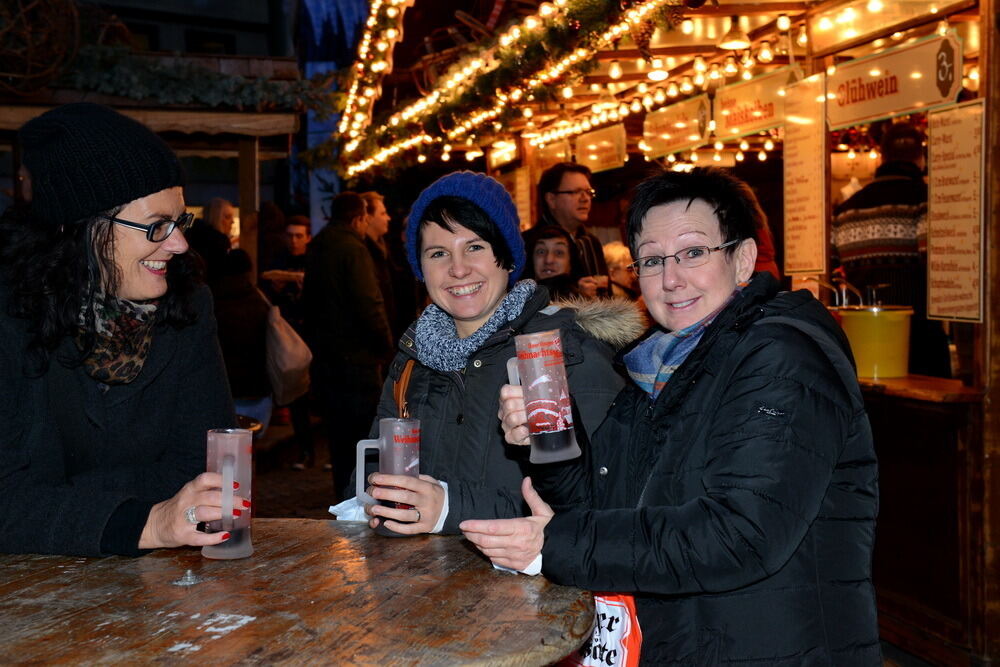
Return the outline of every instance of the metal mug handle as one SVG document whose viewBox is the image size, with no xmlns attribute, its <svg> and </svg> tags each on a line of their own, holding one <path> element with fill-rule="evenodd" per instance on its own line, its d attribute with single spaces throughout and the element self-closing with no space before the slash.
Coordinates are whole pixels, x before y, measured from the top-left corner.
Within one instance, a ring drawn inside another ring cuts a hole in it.
<svg viewBox="0 0 1000 667">
<path fill-rule="evenodd" d="M 233 517 L 234 493 L 235 465 L 235 457 L 231 454 L 223 456 L 222 469 L 222 528 L 226 531 L 232 531 L 234 522 Z"/>
<path fill-rule="evenodd" d="M 359 502 L 366 504 L 376 504 L 378 501 L 365 492 L 365 484 L 366 480 L 365 469 L 365 454 L 367 449 L 374 449 L 380 452 L 381 446 L 381 439 L 375 439 L 373 440 L 362 440 L 357 443 L 356 466 L 355 474 L 356 480 L 356 496 Z"/>
<path fill-rule="evenodd" d="M 507 362 L 506 366 L 507 370 L 509 384 L 516 385 L 520 385 L 520 381 L 518 365 L 518 361 L 516 357 L 511 357 Z"/>
</svg>

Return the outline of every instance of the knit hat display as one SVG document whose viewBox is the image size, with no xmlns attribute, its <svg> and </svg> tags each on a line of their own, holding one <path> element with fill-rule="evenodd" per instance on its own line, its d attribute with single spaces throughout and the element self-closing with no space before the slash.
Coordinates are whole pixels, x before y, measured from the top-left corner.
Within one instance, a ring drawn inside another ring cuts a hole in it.
<svg viewBox="0 0 1000 667">
<path fill-rule="evenodd" d="M 91 103 L 72 103 L 55 108 L 25 123 L 18 132 L 23 162 L 31 177 L 32 196 L 31 211 L 40 221 L 54 225 L 69 224 L 171 187 L 182 185 L 183 177 L 179 160 L 165 142 L 144 125 L 105 106 Z"/>
<path fill-rule="evenodd" d="M 526 258 L 524 245 L 520 232 L 519 217 L 514 203 L 509 193 L 498 181 L 484 174 L 468 171 L 459 171 L 443 176 L 422 191 L 410 211 L 408 219 L 406 243 L 408 260 L 417 279 L 424 280 L 419 260 L 418 233 L 424 211 L 437 197 L 451 196 L 465 199 L 477 205 L 497 226 L 513 257 L 514 266 L 509 278 L 509 285 L 513 285 L 524 269 Z"/>
</svg>

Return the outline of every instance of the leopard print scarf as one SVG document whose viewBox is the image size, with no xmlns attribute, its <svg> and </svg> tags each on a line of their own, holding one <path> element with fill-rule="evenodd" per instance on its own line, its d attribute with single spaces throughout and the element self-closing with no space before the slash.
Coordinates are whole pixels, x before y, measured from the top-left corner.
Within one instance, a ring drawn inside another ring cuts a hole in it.
<svg viewBox="0 0 1000 667">
<path fill-rule="evenodd" d="M 105 384 L 126 384 L 132 382 L 141 372 L 150 348 L 157 302 L 139 303 L 98 295 L 92 305 L 97 338 L 93 349 L 83 363 L 86 372 L 94 379 Z M 83 349 L 83 337 L 82 332 L 77 337 L 77 346 Z M 80 322 L 84 326 L 85 313 L 81 311 Z"/>
</svg>

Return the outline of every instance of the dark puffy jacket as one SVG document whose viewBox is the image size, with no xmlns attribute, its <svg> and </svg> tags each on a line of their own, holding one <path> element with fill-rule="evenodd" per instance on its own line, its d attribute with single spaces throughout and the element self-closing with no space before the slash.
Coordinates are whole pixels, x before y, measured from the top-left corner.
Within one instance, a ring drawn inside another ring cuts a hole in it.
<svg viewBox="0 0 1000 667">
<path fill-rule="evenodd" d="M 345 363 L 367 366 L 383 365 L 392 353 L 392 338 L 381 292 L 378 285 L 371 256 L 360 235 L 347 226 L 327 224 L 313 239 L 307 247 L 303 297 L 307 342 L 318 364 Z"/>
<path fill-rule="evenodd" d="M 222 351 L 233 399 L 258 399 L 272 394 L 266 368 L 266 338 L 270 305 L 250 281 L 247 273 L 221 277 L 213 288 L 219 343 Z"/>
<path fill-rule="evenodd" d="M 527 465 L 525 448 L 506 445 L 497 415 L 500 387 L 507 382 L 506 361 L 515 355 L 514 335 L 560 329 L 571 394 L 588 436 L 596 429 L 624 382 L 612 366 L 612 349 L 579 326 L 578 310 L 549 305 L 549 293 L 540 286 L 528 301 L 520 316 L 487 340 L 462 372 L 439 372 L 416 362 L 406 393 L 411 416 L 421 420 L 420 472 L 449 483 L 449 512 L 443 528 L 444 533 L 458 533 L 458 523 L 469 518 L 510 518 L 526 515 L 520 490 L 523 474 L 519 464 Z M 599 303 L 579 319 L 587 322 L 591 331 L 627 338 L 638 333 L 639 316 L 632 306 L 631 315 L 621 304 L 598 313 Z M 391 365 L 378 410 L 378 418 L 399 416 L 392 389 L 408 358 L 416 359 L 413 325 L 401 338 L 400 351 Z M 377 422 L 373 427 L 373 438 L 377 432 Z"/>
<path fill-rule="evenodd" d="M 760 272 L 710 326 L 697 346 L 654 402 L 631 382 L 621 393 L 595 436 L 587 464 L 553 466 L 537 476 L 536 487 L 558 510 L 546 528 L 542 572 L 554 582 L 601 591 L 634 592 L 643 640 L 642 663 L 696 665 L 880 665 L 880 650 L 870 566 L 877 509 L 877 468 L 870 430 L 844 336 L 825 309 L 805 291 L 780 293 L 771 275 Z M 791 318 L 814 328 L 812 336 L 772 316 Z M 833 348 L 843 376 L 822 349 Z"/>
</svg>

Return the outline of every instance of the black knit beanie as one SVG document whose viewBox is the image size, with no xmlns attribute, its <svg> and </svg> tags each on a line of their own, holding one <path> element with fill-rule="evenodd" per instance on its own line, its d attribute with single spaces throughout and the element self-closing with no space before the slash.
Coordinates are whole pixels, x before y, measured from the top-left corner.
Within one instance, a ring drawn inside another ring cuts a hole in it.
<svg viewBox="0 0 1000 667">
<path fill-rule="evenodd" d="M 144 125 L 105 106 L 91 103 L 72 103 L 55 108 L 24 124 L 18 132 L 23 162 L 31 177 L 32 196 L 31 211 L 40 221 L 54 225 L 69 224 L 171 187 L 182 185 L 183 179 L 180 163 L 171 149 L 154 133 Z"/>
</svg>

